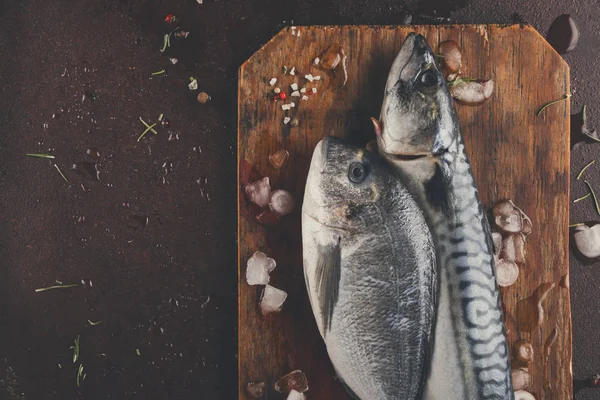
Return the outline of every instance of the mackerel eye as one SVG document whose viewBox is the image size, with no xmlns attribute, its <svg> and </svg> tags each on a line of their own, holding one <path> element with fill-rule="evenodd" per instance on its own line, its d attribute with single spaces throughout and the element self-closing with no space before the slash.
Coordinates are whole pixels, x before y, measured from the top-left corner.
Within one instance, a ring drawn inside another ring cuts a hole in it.
<svg viewBox="0 0 600 400">
<path fill-rule="evenodd" d="M 367 175 L 367 171 L 366 167 L 362 164 L 357 162 L 350 164 L 348 171 L 348 177 L 351 182 L 356 183 L 361 183 L 366 179 Z"/>
<path fill-rule="evenodd" d="M 436 73 L 433 70 L 429 69 L 422 73 L 419 80 L 421 85 L 425 87 L 430 87 L 437 86 L 438 82 L 438 78 Z"/>
</svg>

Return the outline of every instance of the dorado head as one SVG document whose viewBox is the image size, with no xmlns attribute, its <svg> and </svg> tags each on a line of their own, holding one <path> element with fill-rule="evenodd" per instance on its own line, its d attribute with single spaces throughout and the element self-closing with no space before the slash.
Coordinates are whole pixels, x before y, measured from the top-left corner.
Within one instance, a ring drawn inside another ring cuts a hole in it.
<svg viewBox="0 0 600 400">
<path fill-rule="evenodd" d="M 380 121 L 374 120 L 379 148 L 388 157 L 392 156 L 400 160 L 409 160 L 425 156 L 436 156 L 444 153 L 455 139 L 458 133 L 457 120 L 452 101 L 443 76 L 437 64 L 433 53 L 423 36 L 410 33 L 404 42 L 391 68 L 386 85 Z"/>
<path fill-rule="evenodd" d="M 356 228 L 366 222 L 364 216 L 372 209 L 372 205 L 380 199 L 383 191 L 388 189 L 389 174 L 382 173 L 382 169 L 387 169 L 378 156 L 365 150 L 347 145 L 341 139 L 333 137 L 326 137 L 315 147 L 307 180 L 303 208 L 303 213 L 320 224 L 328 227 L 349 230 Z"/>
</svg>

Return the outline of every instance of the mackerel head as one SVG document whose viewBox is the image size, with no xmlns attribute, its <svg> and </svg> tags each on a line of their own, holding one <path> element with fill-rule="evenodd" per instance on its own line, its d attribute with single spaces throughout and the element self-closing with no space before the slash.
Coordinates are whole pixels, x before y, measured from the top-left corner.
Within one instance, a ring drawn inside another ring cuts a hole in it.
<svg viewBox="0 0 600 400">
<path fill-rule="evenodd" d="M 423 213 L 405 186 L 390 167 L 378 155 L 348 145 L 335 138 L 326 138 L 319 143 L 314 151 L 307 180 L 302 211 L 302 231 L 304 271 L 309 298 L 317 325 L 326 345 L 328 354 L 339 377 L 353 397 L 362 400 L 421 400 L 431 347 L 436 293 L 435 252 L 432 239 Z"/>
<path fill-rule="evenodd" d="M 479 196 L 460 131 L 453 103 L 434 55 L 423 36 L 411 33 L 406 39 L 392 66 L 386 85 L 380 120 L 374 120 L 379 152 L 398 172 L 425 213 L 435 243 L 438 265 L 439 293 L 432 360 L 424 395 L 424 399 L 461 400 L 514 399 L 508 348 L 495 271 L 490 230 Z"/>
</svg>

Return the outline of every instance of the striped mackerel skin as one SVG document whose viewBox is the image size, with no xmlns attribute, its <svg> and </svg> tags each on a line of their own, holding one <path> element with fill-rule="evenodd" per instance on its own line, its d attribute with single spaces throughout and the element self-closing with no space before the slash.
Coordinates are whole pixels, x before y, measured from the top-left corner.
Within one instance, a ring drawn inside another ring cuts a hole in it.
<svg viewBox="0 0 600 400">
<path fill-rule="evenodd" d="M 514 398 L 510 373 L 509 354 L 495 273 L 490 228 L 482 205 L 462 138 L 461 134 L 441 158 L 441 167 L 448 198 L 448 208 L 445 215 L 437 213 L 432 220 L 434 234 L 437 243 L 438 259 L 448 275 L 451 306 L 455 332 L 462 333 L 457 335 L 460 357 L 464 367 L 463 371 L 465 388 L 473 392 L 466 394 L 468 399 L 505 400 Z"/>
</svg>

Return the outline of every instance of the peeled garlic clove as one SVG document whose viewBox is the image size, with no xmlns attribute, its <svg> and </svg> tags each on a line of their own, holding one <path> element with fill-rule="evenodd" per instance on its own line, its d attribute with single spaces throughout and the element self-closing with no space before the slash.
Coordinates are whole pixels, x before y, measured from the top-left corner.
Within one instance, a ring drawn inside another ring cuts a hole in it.
<svg viewBox="0 0 600 400">
<path fill-rule="evenodd" d="M 517 265 L 513 261 L 509 261 L 500 259 L 496 266 L 496 276 L 498 285 L 502 287 L 506 287 L 510 286 L 515 283 L 518 278 L 519 273 L 519 269 Z"/>
<path fill-rule="evenodd" d="M 522 362 L 533 362 L 534 358 L 534 350 L 532 345 L 530 341 L 525 340 L 521 340 L 515 343 L 515 354 L 518 360 Z"/>
<path fill-rule="evenodd" d="M 514 262 L 516 259 L 516 253 L 515 249 L 514 236 L 512 235 L 508 235 L 507 237 L 503 239 L 502 245 L 502 249 L 500 254 L 500 258 L 505 260 L 508 261 Z"/>
<path fill-rule="evenodd" d="M 523 226 L 521 214 L 516 210 L 510 212 L 507 216 L 499 215 L 495 217 L 495 222 L 499 229 L 506 233 L 516 233 L 521 232 Z"/>
<path fill-rule="evenodd" d="M 579 226 L 575 228 L 574 238 L 576 247 L 582 255 L 588 258 L 595 258 L 600 256 L 600 224 L 597 224 L 591 227 L 585 225 Z"/>
<path fill-rule="evenodd" d="M 502 249 L 502 236 L 500 233 L 496 232 L 492 232 L 492 239 L 494 247 L 494 253 L 495 255 L 499 255 Z"/>
<path fill-rule="evenodd" d="M 256 204 L 261 207 L 266 207 L 269 203 L 271 192 L 270 182 L 268 177 L 264 177 L 264 178 L 258 181 L 250 183 L 245 187 L 245 191 L 246 195 L 250 201 Z"/>
<path fill-rule="evenodd" d="M 526 249 L 525 245 L 526 243 L 526 239 L 525 234 L 521 233 L 516 233 L 518 234 L 513 235 L 514 242 L 515 256 L 515 260 L 513 260 L 517 263 L 524 263 L 526 259 Z"/>
<path fill-rule="evenodd" d="M 288 296 L 286 292 L 267 284 L 263 290 L 260 302 L 260 306 L 262 314 L 266 315 L 270 313 L 277 313 L 281 311 L 282 307 Z"/>
<path fill-rule="evenodd" d="M 523 390 L 519 390 L 514 392 L 515 398 L 515 400 L 536 400 L 534 396 L 530 393 Z"/>
<path fill-rule="evenodd" d="M 276 152 L 270 155 L 269 156 L 269 161 L 274 168 L 277 169 L 281 169 L 286 163 L 289 158 L 289 153 L 286 149 L 281 149 Z"/>
<path fill-rule="evenodd" d="M 269 204 L 270 209 L 274 212 L 279 216 L 284 216 L 292 212 L 295 206 L 295 202 L 291 194 L 284 190 L 277 190 L 272 192 Z"/>
<path fill-rule="evenodd" d="M 246 391 L 249 396 L 250 397 L 254 399 L 260 399 L 264 397 L 266 385 L 265 382 L 248 382 L 246 386 Z"/>
<path fill-rule="evenodd" d="M 292 390 L 295 390 L 301 393 L 308 391 L 308 384 L 307 379 L 304 373 L 300 370 L 296 370 L 289 373 L 281 378 L 275 383 L 274 387 L 277 392 L 284 393 L 288 393 Z"/>
<path fill-rule="evenodd" d="M 513 390 L 518 391 L 518 390 L 527 389 L 531 384 L 532 379 L 530 374 L 526 371 L 522 369 L 512 369 L 511 373 L 513 386 Z"/>
<path fill-rule="evenodd" d="M 450 94 L 458 101 L 465 104 L 474 105 L 481 104 L 492 96 L 494 85 L 492 80 L 486 80 L 468 81 L 457 78 L 449 87 Z"/>
<path fill-rule="evenodd" d="M 441 56 L 443 56 L 441 64 L 442 64 L 445 71 L 449 73 L 455 73 L 459 71 L 462 67 L 462 55 L 460 46 L 456 42 L 452 40 L 447 40 L 439 43 L 439 52 Z"/>
<path fill-rule="evenodd" d="M 508 216 L 511 212 L 515 210 L 515 206 L 513 202 L 510 200 L 504 200 L 497 202 L 494 206 L 492 212 L 494 217 L 500 216 L 504 216 L 504 217 Z"/>
</svg>

